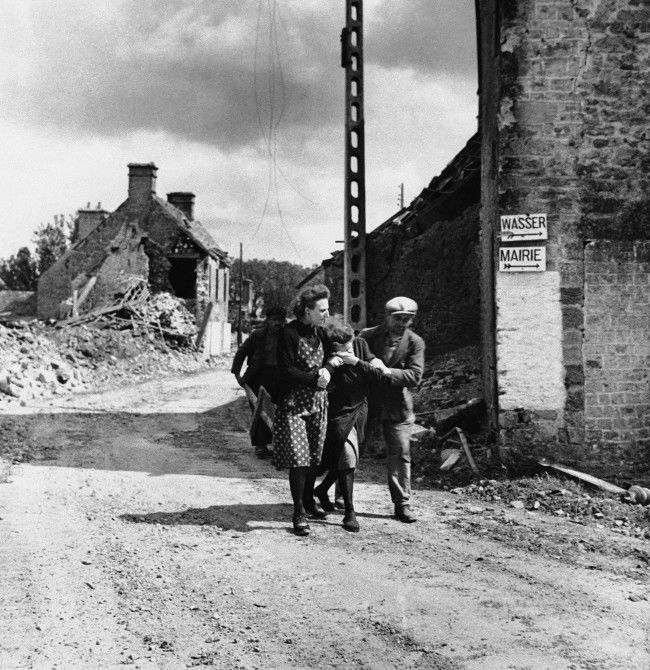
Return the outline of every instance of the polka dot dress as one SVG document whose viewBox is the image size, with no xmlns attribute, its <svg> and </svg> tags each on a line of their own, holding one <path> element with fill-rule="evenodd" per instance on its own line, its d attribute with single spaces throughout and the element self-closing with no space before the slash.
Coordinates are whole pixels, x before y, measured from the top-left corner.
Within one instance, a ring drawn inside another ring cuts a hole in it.
<svg viewBox="0 0 650 670">
<path fill-rule="evenodd" d="M 299 385 L 293 388 L 281 401 L 275 413 L 273 431 L 273 442 L 274 464 L 279 469 L 295 467 L 317 466 L 321 458 L 327 426 L 327 394 L 325 390 L 310 386 Z M 303 338 L 299 338 L 296 365 L 306 371 L 314 372 L 322 367 L 324 356 L 322 343 L 318 340 L 313 344 Z"/>
</svg>

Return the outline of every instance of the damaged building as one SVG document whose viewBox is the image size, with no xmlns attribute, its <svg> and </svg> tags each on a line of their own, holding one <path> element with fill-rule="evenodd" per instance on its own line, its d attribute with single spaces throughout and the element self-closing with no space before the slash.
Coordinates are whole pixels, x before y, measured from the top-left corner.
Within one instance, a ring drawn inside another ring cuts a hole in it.
<svg viewBox="0 0 650 670">
<path fill-rule="evenodd" d="M 194 219 L 194 194 L 189 192 L 169 192 L 166 201 L 155 194 L 157 168 L 153 163 L 128 165 L 128 198 L 111 214 L 98 207 L 79 210 L 75 225 L 73 245 L 38 279 L 37 306 L 39 319 L 59 318 L 73 295 L 86 294 L 83 310 L 89 310 L 114 298 L 136 280 L 144 278 L 152 292 L 168 292 L 184 300 L 189 310 L 195 314 L 198 324 L 204 319 L 209 305 L 211 322 L 223 324 L 222 340 L 229 340 L 228 327 L 229 271 L 232 261 L 218 245 L 202 224 Z"/>
<path fill-rule="evenodd" d="M 476 3 L 479 103 L 479 132 L 413 202 L 366 236 L 368 320 L 379 320 L 383 301 L 392 294 L 409 294 L 422 305 L 416 326 L 432 351 L 444 351 L 473 342 L 481 342 L 483 383 L 489 423 L 499 436 L 502 457 L 516 452 L 575 464 L 605 476 L 626 476 L 650 469 L 650 263 L 648 115 L 650 8 L 641 0 L 486 0 Z M 342 288 L 342 255 L 336 251 L 319 269 L 339 301 Z"/>
</svg>

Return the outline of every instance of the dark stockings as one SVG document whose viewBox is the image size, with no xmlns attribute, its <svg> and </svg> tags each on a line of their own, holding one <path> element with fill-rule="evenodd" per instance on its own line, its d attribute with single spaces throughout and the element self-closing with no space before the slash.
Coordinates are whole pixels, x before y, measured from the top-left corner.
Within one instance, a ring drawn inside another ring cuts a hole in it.
<svg viewBox="0 0 650 670">
<path fill-rule="evenodd" d="M 316 467 L 294 467 L 289 469 L 289 478 L 290 488 L 294 506 L 294 516 L 305 515 L 308 510 L 314 507 L 313 493 L 316 476 Z"/>
<path fill-rule="evenodd" d="M 332 485 L 337 481 L 339 474 L 337 470 L 328 470 L 325 475 L 325 476 L 318 486 L 317 489 L 323 493 L 323 494 L 327 494 Z"/>
<path fill-rule="evenodd" d="M 340 489 L 344 502 L 346 512 L 354 511 L 353 498 L 353 489 L 355 469 L 348 469 L 344 470 L 338 471 L 338 481 Z"/>
</svg>

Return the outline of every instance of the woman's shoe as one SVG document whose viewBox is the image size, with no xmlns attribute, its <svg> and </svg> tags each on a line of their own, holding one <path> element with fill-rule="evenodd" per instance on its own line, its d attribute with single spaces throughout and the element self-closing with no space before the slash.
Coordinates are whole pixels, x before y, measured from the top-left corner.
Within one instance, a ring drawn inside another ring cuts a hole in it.
<svg viewBox="0 0 650 670">
<path fill-rule="evenodd" d="M 343 518 L 343 528 L 350 532 L 359 532 L 360 526 L 357 520 L 354 510 L 346 512 Z"/>
<path fill-rule="evenodd" d="M 329 498 L 327 492 L 320 490 L 318 487 L 314 489 L 314 493 L 315 497 L 319 500 L 320 505 L 325 512 L 334 512 L 335 508 L 333 504 Z"/>
<path fill-rule="evenodd" d="M 306 504 L 304 505 L 308 517 L 315 519 L 323 519 L 327 518 L 327 514 L 323 508 L 312 499 L 312 505 Z"/>
<path fill-rule="evenodd" d="M 302 536 L 307 536 L 310 532 L 310 528 L 307 519 L 305 515 L 300 514 L 298 515 L 294 515 L 293 520 L 293 531 L 295 535 Z"/>
</svg>

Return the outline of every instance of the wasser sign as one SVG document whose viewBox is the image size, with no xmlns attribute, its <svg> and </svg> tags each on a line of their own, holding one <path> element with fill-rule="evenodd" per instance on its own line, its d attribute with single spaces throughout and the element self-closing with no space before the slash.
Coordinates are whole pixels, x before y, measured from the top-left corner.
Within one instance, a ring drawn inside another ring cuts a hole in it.
<svg viewBox="0 0 650 670">
<path fill-rule="evenodd" d="M 510 241 L 519 240 L 530 240 L 532 241 L 548 239 L 548 235 L 547 214 L 541 213 L 534 214 L 524 214 L 500 215 L 500 228 L 502 239 Z"/>
<path fill-rule="evenodd" d="M 546 247 L 538 246 L 540 247 L 503 247 L 499 249 L 499 271 L 508 272 L 541 272 L 546 270 Z"/>
</svg>

